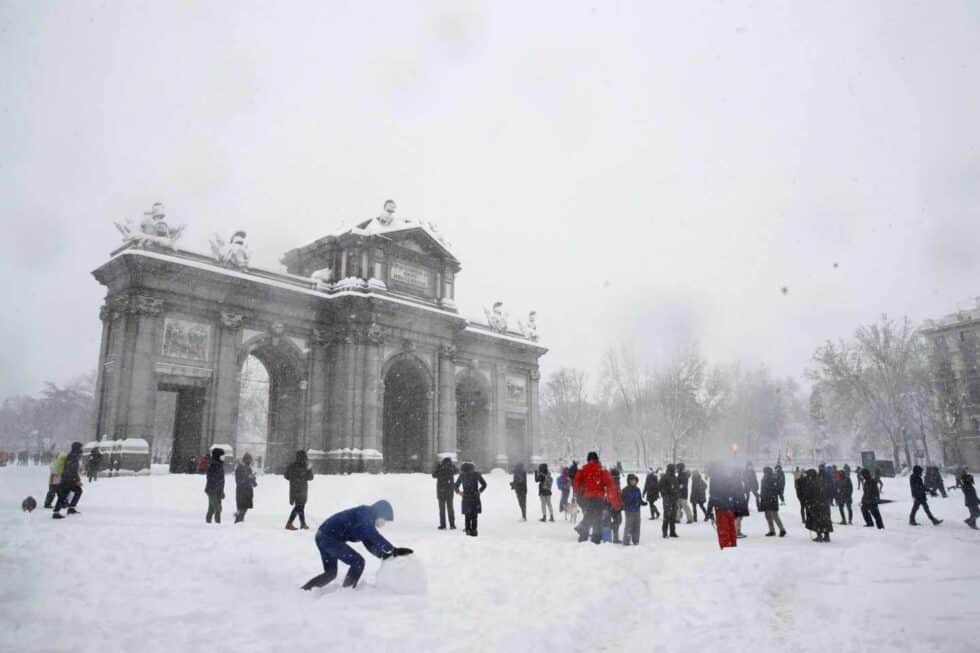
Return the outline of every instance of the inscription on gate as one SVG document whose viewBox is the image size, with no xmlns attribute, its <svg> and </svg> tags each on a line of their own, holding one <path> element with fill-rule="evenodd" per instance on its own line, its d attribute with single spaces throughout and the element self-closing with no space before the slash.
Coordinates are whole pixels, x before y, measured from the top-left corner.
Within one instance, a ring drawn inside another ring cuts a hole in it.
<svg viewBox="0 0 980 653">
<path fill-rule="evenodd" d="M 404 261 L 397 260 L 392 262 L 390 266 L 389 277 L 391 281 L 423 291 L 428 291 L 431 287 L 431 273 L 423 267 L 411 264 Z"/>
</svg>

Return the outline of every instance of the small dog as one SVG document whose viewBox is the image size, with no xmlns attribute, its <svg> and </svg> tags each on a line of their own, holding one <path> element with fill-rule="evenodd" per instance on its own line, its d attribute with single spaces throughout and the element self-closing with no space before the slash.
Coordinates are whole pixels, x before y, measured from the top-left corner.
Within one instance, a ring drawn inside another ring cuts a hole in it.
<svg viewBox="0 0 980 653">
<path fill-rule="evenodd" d="M 574 498 L 566 504 L 564 512 L 566 520 L 570 521 L 573 525 L 577 523 L 580 510 Z"/>
<path fill-rule="evenodd" d="M 21 505 L 24 512 L 32 512 L 37 508 L 37 503 L 34 497 L 29 496 L 23 500 Z"/>
</svg>

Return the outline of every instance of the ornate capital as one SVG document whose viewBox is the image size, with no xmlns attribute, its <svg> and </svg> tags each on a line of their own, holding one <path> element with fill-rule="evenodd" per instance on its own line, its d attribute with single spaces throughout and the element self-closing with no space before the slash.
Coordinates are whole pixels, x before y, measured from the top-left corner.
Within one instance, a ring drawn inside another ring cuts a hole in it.
<svg viewBox="0 0 980 653">
<path fill-rule="evenodd" d="M 235 330 L 241 329 L 244 317 L 243 314 L 223 311 L 221 313 L 221 322 L 224 327 Z"/>
<path fill-rule="evenodd" d="M 314 327 L 310 332 L 310 339 L 313 344 L 318 345 L 325 345 L 331 343 L 331 332 L 327 329 Z"/>
<path fill-rule="evenodd" d="M 269 333 L 273 336 L 278 337 L 282 336 L 285 332 L 285 325 L 280 322 L 275 322 L 269 325 Z"/>
<path fill-rule="evenodd" d="M 131 307 L 131 312 L 138 315 L 144 315 L 155 316 L 160 314 L 163 310 L 163 300 L 159 298 L 146 295 L 135 295 Z"/>
<path fill-rule="evenodd" d="M 540 379 L 540 374 L 539 370 L 536 368 L 531 370 L 529 376 L 532 381 L 539 381 Z"/>
<path fill-rule="evenodd" d="M 99 316 L 100 320 L 104 322 L 112 320 L 113 316 L 111 308 L 108 305 L 104 304 L 99 308 Z"/>
<path fill-rule="evenodd" d="M 385 335 L 384 330 L 381 326 L 374 322 L 372 322 L 365 332 L 366 341 L 371 344 L 383 344 Z"/>
<path fill-rule="evenodd" d="M 405 337 L 402 341 L 402 351 L 410 353 L 415 351 L 417 345 L 413 341 Z"/>
<path fill-rule="evenodd" d="M 448 343 L 450 344 L 444 344 L 440 346 L 439 353 L 440 358 L 449 359 L 453 359 L 457 353 L 457 349 L 454 344 Z"/>
</svg>

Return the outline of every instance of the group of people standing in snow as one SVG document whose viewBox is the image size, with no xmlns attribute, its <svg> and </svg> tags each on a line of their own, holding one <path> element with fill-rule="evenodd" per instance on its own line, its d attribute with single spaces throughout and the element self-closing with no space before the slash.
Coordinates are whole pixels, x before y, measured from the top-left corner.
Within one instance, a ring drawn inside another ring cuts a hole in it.
<svg viewBox="0 0 980 653">
<path fill-rule="evenodd" d="M 734 518 L 735 538 L 744 538 L 742 520 L 750 515 L 751 504 L 766 517 L 767 537 L 784 537 L 788 532 L 778 511 L 785 502 L 786 474 L 780 464 L 763 467 L 761 482 L 751 462 L 741 471 L 722 464 L 710 464 L 703 475 L 699 470 L 689 471 L 683 463 L 667 465 L 664 473 L 650 469 L 640 489 L 638 476 L 628 473 L 625 487 L 621 486 L 622 467 L 619 463 L 607 469 L 603 467 L 596 452 L 590 452 L 581 469 L 576 461 L 560 470 L 555 482 L 546 464 L 540 464 L 533 474 L 541 506 L 541 522 L 554 521 L 551 490 L 555 485 L 560 493 L 558 510 L 568 518 L 582 510 L 582 521 L 575 526 L 579 541 L 610 542 L 627 545 L 639 543 L 642 506 L 649 506 L 650 520 L 662 518 L 661 533 L 664 538 L 677 538 L 677 524 L 698 522 L 699 513 L 705 521 L 715 522 L 715 512 L 730 512 Z M 842 525 L 852 525 L 854 485 L 849 464 L 841 468 L 821 464 L 817 469 L 794 470 L 794 485 L 799 502 L 803 527 L 815 533 L 814 542 L 828 542 L 834 529 L 833 508 L 836 504 Z M 462 511 L 467 517 L 466 534 L 476 535 L 476 519 L 482 508 L 479 495 L 486 489 L 486 480 L 467 462 L 460 471 L 449 457 L 440 461 L 432 475 L 437 481 L 440 528 L 455 529 L 454 494 L 463 495 Z M 867 527 L 884 528 L 880 510 L 882 482 L 880 474 L 858 468 L 856 478 L 861 497 L 860 510 Z M 926 494 L 944 491 L 941 474 L 927 472 L 924 480 L 922 467 L 915 467 L 909 480 L 914 505 L 908 522 L 914 526 L 916 513 L 921 507 L 935 525 L 943 521 L 931 515 Z M 514 466 L 510 489 L 515 493 L 522 522 L 527 520 L 528 473 L 522 463 Z M 971 516 L 964 522 L 975 529 L 978 509 L 972 476 L 964 471 L 957 478 Z M 655 505 L 660 500 L 663 512 Z"/>
<path fill-rule="evenodd" d="M 308 483 L 313 480 L 313 471 L 305 450 L 298 450 L 295 459 L 286 469 L 284 475 L 289 482 L 289 501 L 292 508 L 285 526 L 286 530 L 299 530 L 293 523 L 298 517 L 300 524 L 299 529 L 305 530 L 309 528 L 306 522 L 305 507 L 308 497 Z M 225 453 L 220 447 L 212 449 L 210 459 L 206 471 L 205 493 L 208 497 L 208 507 L 205 519 L 207 523 L 221 524 L 222 501 L 225 497 L 225 473 L 222 459 Z M 254 458 L 246 451 L 234 471 L 236 495 L 235 523 L 243 522 L 247 511 L 253 508 L 254 500 L 254 490 L 258 485 L 255 473 L 252 466 Z"/>
</svg>

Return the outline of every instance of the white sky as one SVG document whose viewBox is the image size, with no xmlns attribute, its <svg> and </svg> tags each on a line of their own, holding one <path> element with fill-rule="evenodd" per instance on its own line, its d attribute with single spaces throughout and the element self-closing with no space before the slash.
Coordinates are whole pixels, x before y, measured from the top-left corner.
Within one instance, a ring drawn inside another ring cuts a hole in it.
<svg viewBox="0 0 980 653">
<path fill-rule="evenodd" d="M 90 274 L 120 242 L 112 223 L 162 200 L 172 221 L 188 224 L 181 245 L 206 252 L 209 235 L 245 228 L 256 264 L 277 268 L 280 254 L 345 224 L 379 214 L 384 199 L 395 198 L 402 214 L 430 218 L 453 242 L 463 265 L 456 296 L 465 315 L 482 316 L 481 307 L 501 298 L 514 319 L 536 307 L 549 371 L 566 364 L 595 371 L 604 346 L 627 342 L 648 353 L 693 336 L 715 362 L 767 363 L 777 374 L 798 376 L 824 338 L 844 336 L 882 312 L 919 320 L 944 315 L 980 292 L 980 4 L 967 2 L 632 3 L 431 3 L 418 10 L 414 3 L 42 2 L 0 0 L 0 213 L 6 233 L 0 244 L 4 307 L 0 321 L 0 396 L 38 390 L 45 379 L 63 381 L 97 365 L 102 289 Z"/>
</svg>

